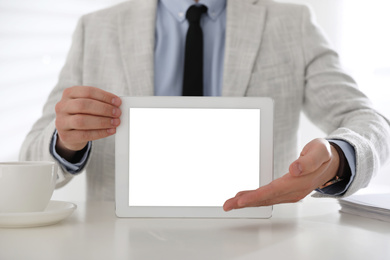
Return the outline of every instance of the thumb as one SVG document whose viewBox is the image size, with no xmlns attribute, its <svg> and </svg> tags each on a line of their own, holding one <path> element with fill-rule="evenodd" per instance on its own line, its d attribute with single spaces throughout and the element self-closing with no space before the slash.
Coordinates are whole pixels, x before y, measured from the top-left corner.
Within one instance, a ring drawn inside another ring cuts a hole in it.
<svg viewBox="0 0 390 260">
<path fill-rule="evenodd" d="M 309 174 L 320 168 L 323 164 L 331 159 L 331 150 L 329 142 L 327 140 L 320 138 L 322 139 L 315 139 L 308 143 L 303 149 L 301 153 L 299 158 L 290 165 L 289 170 L 290 174 L 294 176 L 299 176 Z"/>
</svg>

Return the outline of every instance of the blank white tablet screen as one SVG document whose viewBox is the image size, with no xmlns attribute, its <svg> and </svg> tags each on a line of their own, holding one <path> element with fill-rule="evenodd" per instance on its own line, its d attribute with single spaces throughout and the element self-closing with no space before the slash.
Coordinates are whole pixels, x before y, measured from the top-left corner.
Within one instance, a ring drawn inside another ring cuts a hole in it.
<svg viewBox="0 0 390 260">
<path fill-rule="evenodd" d="M 226 109 L 182 108 L 130 108 L 129 115 L 129 206 L 222 206 L 225 200 L 235 195 L 238 191 L 258 188 L 260 184 L 260 109 Z"/>
</svg>

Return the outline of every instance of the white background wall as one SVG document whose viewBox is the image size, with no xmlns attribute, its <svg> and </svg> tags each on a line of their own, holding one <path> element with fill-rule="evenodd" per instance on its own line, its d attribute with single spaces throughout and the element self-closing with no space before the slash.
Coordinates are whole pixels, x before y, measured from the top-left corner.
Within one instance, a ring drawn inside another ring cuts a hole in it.
<svg viewBox="0 0 390 260">
<path fill-rule="evenodd" d="M 50 91 L 57 81 L 58 74 L 63 64 L 70 45 L 72 33 L 79 17 L 83 14 L 121 2 L 121 0 L 62 0 L 58 1 L 46 0 L 0 0 L 0 125 L 0 161 L 14 161 L 18 159 L 18 151 L 26 134 L 40 115 L 42 107 Z M 390 35 L 389 31 L 390 17 L 386 12 L 390 6 L 389 1 L 379 0 L 364 1 L 360 0 L 283 0 L 283 2 L 291 2 L 309 4 L 313 9 L 321 26 L 339 53 L 343 64 L 359 83 L 360 87 L 372 100 L 378 110 L 386 116 L 390 118 L 390 47 Z M 55 192 L 55 198 L 74 200 L 83 199 L 85 180 L 84 176 L 80 176 L 66 187 Z M 314 127 L 303 116 L 301 124 L 301 145 L 316 137 L 320 137 L 324 134 Z M 375 179 L 373 183 L 375 189 L 390 189 L 390 168 L 388 167 L 381 176 Z"/>
</svg>

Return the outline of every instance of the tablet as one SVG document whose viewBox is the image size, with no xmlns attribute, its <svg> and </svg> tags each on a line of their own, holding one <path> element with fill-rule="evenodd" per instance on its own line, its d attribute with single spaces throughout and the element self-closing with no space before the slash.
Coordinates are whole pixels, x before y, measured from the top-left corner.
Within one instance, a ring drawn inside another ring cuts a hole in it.
<svg viewBox="0 0 390 260">
<path fill-rule="evenodd" d="M 222 207 L 225 201 L 243 190 L 251 190 L 267 184 L 273 180 L 273 101 L 269 98 L 245 97 L 122 97 L 122 106 L 121 124 L 117 129 L 115 140 L 115 186 L 116 216 L 121 217 L 174 218 L 270 218 L 272 213 L 272 206 L 255 208 L 249 208 L 225 212 Z"/>
</svg>

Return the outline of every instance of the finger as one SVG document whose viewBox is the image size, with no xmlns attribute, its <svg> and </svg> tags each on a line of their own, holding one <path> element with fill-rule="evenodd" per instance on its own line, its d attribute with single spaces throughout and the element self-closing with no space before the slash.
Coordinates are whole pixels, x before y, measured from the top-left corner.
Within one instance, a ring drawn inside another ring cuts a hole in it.
<svg viewBox="0 0 390 260">
<path fill-rule="evenodd" d="M 273 205 L 285 203 L 295 203 L 301 200 L 307 196 L 311 191 L 298 190 L 294 190 L 292 191 L 283 193 L 277 196 L 272 196 L 270 197 L 266 196 L 260 199 L 256 199 L 257 194 L 256 196 L 257 191 L 254 191 L 253 194 L 249 194 L 249 193 L 243 196 L 239 199 L 238 204 L 239 208 L 250 207 L 270 206 Z M 253 198 L 245 198 L 248 196 L 253 196 Z"/>
<path fill-rule="evenodd" d="M 331 154 L 329 142 L 324 139 L 315 139 L 306 145 L 302 151 L 300 157 L 289 166 L 289 172 L 294 176 L 298 176 L 312 173 L 321 167 L 325 163 L 331 159 Z"/>
<path fill-rule="evenodd" d="M 105 103 L 114 105 L 118 107 L 121 105 L 121 99 L 117 96 L 111 93 L 95 87 L 85 86 L 73 86 L 75 87 L 71 87 L 64 90 L 63 95 L 71 99 L 84 98 L 97 100 Z"/>
<path fill-rule="evenodd" d="M 252 190 L 247 190 L 245 191 L 241 191 L 236 194 L 235 197 L 229 199 L 224 203 L 223 208 L 225 211 L 229 211 L 233 209 L 238 207 L 236 206 L 238 197 L 239 197 L 247 193 L 252 192 L 254 191 Z"/>
<path fill-rule="evenodd" d="M 116 106 L 99 101 L 91 99 L 77 98 L 79 99 L 73 99 L 68 101 L 65 109 L 67 114 L 86 114 L 99 116 L 110 117 L 119 117 L 121 114 L 121 110 L 117 107 Z"/>
<path fill-rule="evenodd" d="M 277 195 L 273 195 L 269 196 L 260 189 L 249 192 L 237 197 L 232 198 L 226 201 L 223 207 L 224 211 L 229 211 L 235 209 L 239 209 L 248 207 L 252 207 L 269 206 L 284 203 L 293 203 L 297 202 L 301 200 L 308 195 L 312 191 L 296 190 L 285 192 Z"/>
<path fill-rule="evenodd" d="M 244 191 L 240 192 L 234 197 L 228 200 L 224 203 L 223 208 L 225 211 L 229 211 L 233 209 L 237 209 L 246 207 L 250 207 L 260 205 L 262 200 L 266 199 L 270 197 L 274 196 L 274 194 L 271 187 L 273 185 L 268 184 L 268 185 L 261 187 L 256 190 Z"/>
<path fill-rule="evenodd" d="M 118 118 L 113 118 L 96 116 L 77 114 L 79 115 L 73 115 L 68 117 L 64 127 L 61 129 L 66 130 L 93 130 L 108 129 L 115 128 L 120 125 L 120 119 Z"/>
<path fill-rule="evenodd" d="M 281 187 L 275 186 L 273 182 L 269 184 L 261 187 L 251 192 L 246 193 L 242 195 L 238 198 L 237 203 L 238 208 L 251 207 L 262 206 L 267 205 L 269 204 L 271 200 L 276 200 L 282 196 L 286 190 L 282 190 Z"/>
<path fill-rule="evenodd" d="M 241 191 L 237 193 L 235 197 L 242 196 L 244 194 L 249 193 L 247 192 L 251 192 L 254 190 L 244 190 L 246 191 Z"/>
<path fill-rule="evenodd" d="M 299 177 L 295 177 L 288 173 L 283 176 L 266 185 L 261 187 L 256 190 L 244 192 L 239 192 L 237 196 L 226 201 L 223 207 L 225 211 L 247 207 L 253 207 L 275 205 L 275 204 L 296 202 L 302 199 L 309 194 L 316 186 L 312 184 L 313 175 L 304 175 Z"/>
<path fill-rule="evenodd" d="M 237 199 L 238 198 L 235 197 L 231 198 L 226 201 L 225 202 L 223 206 L 223 210 L 227 212 L 233 210 L 233 209 L 237 209 L 238 205 L 237 207 Z"/>
<path fill-rule="evenodd" d="M 85 143 L 89 141 L 92 141 L 100 139 L 107 137 L 116 133 L 116 129 L 114 128 L 109 128 L 111 129 L 91 130 L 73 130 L 60 133 L 62 134 L 59 133 L 61 140 L 67 142 L 69 146 L 76 146 L 81 143 Z M 72 141 L 77 139 L 77 142 Z M 71 147 L 67 149 L 71 149 L 74 150 Z"/>
<path fill-rule="evenodd" d="M 247 207 L 251 207 L 262 206 L 266 204 L 267 202 L 263 197 L 262 199 L 260 193 L 262 192 L 258 190 L 252 190 L 254 191 L 249 191 L 245 193 L 235 197 L 228 200 L 224 203 L 223 208 L 225 211 L 229 211 L 235 209 L 239 209 Z"/>
</svg>

